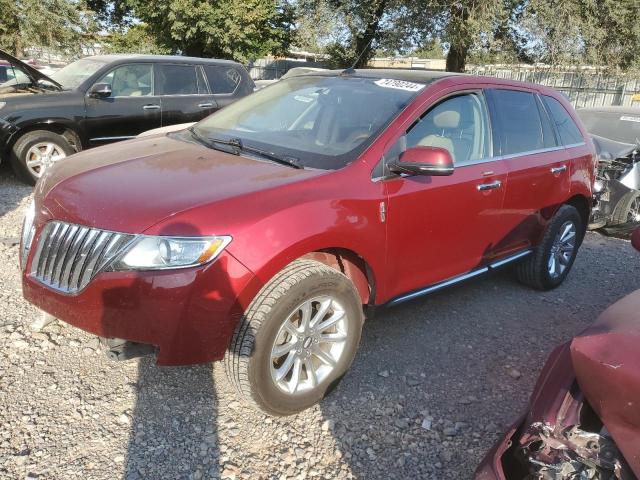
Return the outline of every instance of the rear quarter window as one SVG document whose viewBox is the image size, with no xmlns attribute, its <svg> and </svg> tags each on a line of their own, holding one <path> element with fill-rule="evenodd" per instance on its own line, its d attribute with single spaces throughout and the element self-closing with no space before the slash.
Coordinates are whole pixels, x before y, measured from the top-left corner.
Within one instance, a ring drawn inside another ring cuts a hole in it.
<svg viewBox="0 0 640 480">
<path fill-rule="evenodd" d="M 492 91 L 494 104 L 499 120 L 499 135 L 502 155 L 514 155 L 542 149 L 549 145 L 545 141 L 542 122 L 534 93 L 514 90 L 497 89 Z"/>
<path fill-rule="evenodd" d="M 563 145 L 569 145 L 585 142 L 577 125 L 561 103 L 554 98 L 546 95 L 542 95 L 543 101 L 552 118 L 555 123 L 558 132 Z"/>
<path fill-rule="evenodd" d="M 233 94 L 240 83 L 242 79 L 240 72 L 235 68 L 231 66 L 226 66 L 213 65 L 204 67 L 205 72 L 212 94 Z"/>
</svg>

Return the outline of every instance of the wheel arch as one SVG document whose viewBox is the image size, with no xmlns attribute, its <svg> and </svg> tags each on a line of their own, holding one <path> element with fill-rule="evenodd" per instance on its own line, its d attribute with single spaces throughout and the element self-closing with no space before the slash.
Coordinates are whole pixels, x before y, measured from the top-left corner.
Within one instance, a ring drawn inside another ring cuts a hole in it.
<svg viewBox="0 0 640 480">
<path fill-rule="evenodd" d="M 581 194 L 576 194 L 567 200 L 565 204 L 572 206 L 577 210 L 581 217 L 583 223 L 582 227 L 582 233 L 581 238 L 583 238 L 588 226 L 591 213 L 591 204 L 588 198 Z"/>
<path fill-rule="evenodd" d="M 53 119 L 51 120 L 44 120 L 22 126 L 13 136 L 9 145 L 8 148 L 12 148 L 15 143 L 26 134 L 35 131 L 42 130 L 51 132 L 63 136 L 77 152 L 81 151 L 85 147 L 82 136 L 78 128 L 70 122 Z"/>
</svg>

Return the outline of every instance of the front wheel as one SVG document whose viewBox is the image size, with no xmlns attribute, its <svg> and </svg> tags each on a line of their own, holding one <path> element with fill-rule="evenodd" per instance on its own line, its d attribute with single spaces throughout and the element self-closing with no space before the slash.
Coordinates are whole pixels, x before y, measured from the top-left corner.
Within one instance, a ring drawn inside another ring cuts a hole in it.
<svg viewBox="0 0 640 480">
<path fill-rule="evenodd" d="M 240 396 L 259 409 L 273 415 L 287 415 L 297 413 L 319 402 L 338 383 L 353 361 L 359 343 L 364 317 L 360 298 L 351 281 L 340 272 L 316 261 L 298 260 L 286 267 L 264 287 L 252 303 L 235 332 L 230 349 L 225 360 L 227 374 Z"/>
<path fill-rule="evenodd" d="M 44 173 L 48 167 L 76 152 L 67 139 L 61 135 L 45 130 L 36 130 L 25 134 L 16 141 L 12 148 L 11 163 L 15 173 L 23 182 L 33 185 Z"/>
<path fill-rule="evenodd" d="M 516 274 L 520 282 L 539 290 L 548 290 L 558 287 L 566 278 L 575 260 L 584 232 L 583 221 L 576 208 L 570 205 L 563 205 L 548 223 L 541 243 L 534 249 L 533 253 L 516 266 Z"/>
</svg>

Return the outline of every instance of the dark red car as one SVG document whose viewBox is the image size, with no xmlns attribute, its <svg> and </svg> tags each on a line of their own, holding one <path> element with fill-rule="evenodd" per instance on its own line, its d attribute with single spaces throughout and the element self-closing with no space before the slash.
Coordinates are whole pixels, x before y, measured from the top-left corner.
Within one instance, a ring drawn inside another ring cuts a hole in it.
<svg viewBox="0 0 640 480">
<path fill-rule="evenodd" d="M 475 480 L 502 480 L 541 479 L 566 480 L 634 480 L 640 476 L 640 354 L 640 289 L 609 307 L 594 324 L 572 340 L 554 350 L 541 373 L 531 398 L 528 411 L 497 444 L 484 460 L 476 472 Z M 640 228 L 634 232 L 632 241 L 635 248 L 640 251 Z"/>
<path fill-rule="evenodd" d="M 416 71 L 354 70 L 319 72 L 281 81 L 243 99 L 184 131 L 143 138 L 74 155 L 46 173 L 36 186 L 35 205 L 26 218 L 22 248 L 24 297 L 43 310 L 75 326 L 110 340 L 116 356 L 126 357 L 132 347 L 153 346 L 160 366 L 225 360 L 229 375 L 242 397 L 272 414 L 291 414 L 318 402 L 345 373 L 356 353 L 366 310 L 377 305 L 395 305 L 514 262 L 521 281 L 541 290 L 559 286 L 569 272 L 581 242 L 590 212 L 594 174 L 594 149 L 569 104 L 558 92 L 539 86 L 489 78 Z"/>
</svg>

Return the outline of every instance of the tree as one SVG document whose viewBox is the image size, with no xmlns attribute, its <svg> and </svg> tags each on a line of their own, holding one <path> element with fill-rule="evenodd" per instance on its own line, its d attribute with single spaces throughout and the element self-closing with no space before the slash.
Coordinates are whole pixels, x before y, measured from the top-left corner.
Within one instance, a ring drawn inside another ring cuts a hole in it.
<svg viewBox="0 0 640 480">
<path fill-rule="evenodd" d="M 143 23 L 139 23 L 134 25 L 117 30 L 111 32 L 104 49 L 105 53 L 127 53 L 150 54 L 165 54 L 170 53 L 168 49 L 162 47 L 157 44 L 155 38 L 151 33 L 149 27 Z"/>
<path fill-rule="evenodd" d="M 275 0 L 248 0 L 241 2 L 233 0 L 120 0 L 125 3 L 125 7 L 118 7 L 118 12 L 126 12 L 148 25 L 148 32 L 154 36 L 157 44 L 171 52 L 197 56 L 205 56 L 235 59 L 242 62 L 268 54 L 284 53 L 288 48 L 294 35 L 293 22 L 293 8 L 286 2 L 282 3 Z"/>
<path fill-rule="evenodd" d="M 25 47 L 36 47 L 45 48 L 70 55 L 79 55 L 83 41 L 90 40 L 97 33 L 93 13 L 82 1 L 66 0 L 0 0 L 0 47 L 9 50 L 16 56 L 23 56 Z"/>
</svg>

